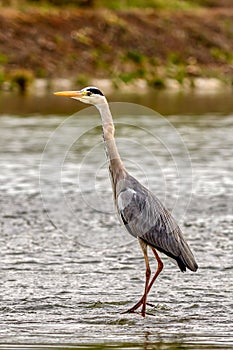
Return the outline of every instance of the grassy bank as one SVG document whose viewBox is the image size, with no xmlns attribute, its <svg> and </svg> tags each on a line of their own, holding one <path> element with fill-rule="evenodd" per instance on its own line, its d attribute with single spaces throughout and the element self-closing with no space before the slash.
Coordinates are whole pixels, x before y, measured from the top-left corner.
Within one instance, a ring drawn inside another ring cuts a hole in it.
<svg viewBox="0 0 233 350">
<path fill-rule="evenodd" d="M 227 0 L 224 7 L 201 7 L 200 2 L 171 0 L 166 3 L 166 9 L 158 8 L 161 1 L 149 1 L 157 6 L 151 6 L 145 9 L 135 8 L 126 8 L 124 1 L 117 2 L 120 9 L 100 8 L 100 1 L 93 2 L 94 7 L 78 8 L 73 6 L 59 7 L 44 3 L 38 6 L 15 2 L 15 6 L 1 7 L 0 17 L 0 83 L 4 88 L 17 86 L 24 91 L 35 78 L 53 79 L 58 77 L 71 79 L 74 85 L 84 85 L 95 79 L 109 79 L 114 87 L 122 83 L 129 84 L 142 79 L 149 87 L 164 88 L 168 79 L 173 79 L 181 85 L 188 84 L 192 87 L 197 77 L 216 78 L 231 86 L 233 80 L 233 7 L 229 7 Z M 116 2 L 110 1 L 108 6 L 113 7 Z"/>
</svg>

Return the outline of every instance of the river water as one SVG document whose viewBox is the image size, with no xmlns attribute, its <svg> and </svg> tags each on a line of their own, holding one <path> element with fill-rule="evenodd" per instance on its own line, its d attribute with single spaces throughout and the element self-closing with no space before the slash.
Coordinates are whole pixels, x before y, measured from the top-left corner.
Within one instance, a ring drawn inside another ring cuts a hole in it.
<svg viewBox="0 0 233 350">
<path fill-rule="evenodd" d="M 142 253 L 138 244 L 119 224 L 113 207 L 111 189 L 101 136 L 100 118 L 94 108 L 85 109 L 75 115 L 39 114 L 19 115 L 2 113 L 0 120 L 0 163 L 1 167 L 0 230 L 1 261 L 0 282 L 0 348 L 37 348 L 58 347 L 95 348 L 170 349 L 233 348 L 233 220 L 232 204 L 233 172 L 233 114 L 206 113 L 198 114 L 174 114 L 163 117 L 145 107 L 124 103 L 112 103 L 111 108 L 115 117 L 117 145 L 127 169 L 158 196 L 174 214 L 195 255 L 199 268 L 196 273 L 188 272 L 182 273 L 163 255 L 164 269 L 152 290 L 147 300 L 155 306 L 148 306 L 148 314 L 144 320 L 139 314 L 122 314 L 139 299 L 143 292 L 145 271 Z M 150 254 L 152 273 L 156 268 L 156 263 Z"/>
</svg>

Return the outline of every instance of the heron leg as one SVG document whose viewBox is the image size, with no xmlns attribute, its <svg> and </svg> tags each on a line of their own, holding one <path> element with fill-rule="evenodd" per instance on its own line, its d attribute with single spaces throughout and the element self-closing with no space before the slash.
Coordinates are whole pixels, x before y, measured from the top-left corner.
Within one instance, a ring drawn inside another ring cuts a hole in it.
<svg viewBox="0 0 233 350">
<path fill-rule="evenodd" d="M 148 294 L 150 290 L 158 276 L 161 272 L 163 269 L 163 263 L 159 256 L 157 252 L 154 247 L 153 249 L 151 246 L 151 248 L 153 253 L 157 261 L 158 265 L 157 270 L 150 283 L 148 287 L 147 294 Z"/>
<path fill-rule="evenodd" d="M 139 238 L 139 242 L 143 252 L 146 268 L 146 275 L 145 288 L 144 293 L 142 297 L 139 301 L 139 302 L 134 305 L 133 307 L 123 313 L 132 313 L 136 310 L 142 305 L 142 311 L 141 313 L 143 317 L 145 316 L 146 306 L 146 300 L 148 292 L 150 276 L 151 276 L 151 271 L 149 263 L 149 260 L 147 252 L 147 245 L 144 241 Z"/>
<path fill-rule="evenodd" d="M 144 256 L 145 263 L 146 267 L 146 276 L 145 287 L 144 294 L 142 298 L 142 309 L 141 313 L 143 317 L 145 317 L 146 307 L 146 301 L 148 292 L 148 288 L 151 274 L 151 268 L 150 270 L 149 260 L 147 252 L 147 244 L 141 240 L 139 240 Z"/>
<path fill-rule="evenodd" d="M 132 313 L 136 310 L 145 302 L 145 304 L 146 306 L 146 298 L 154 283 L 158 276 L 161 272 L 163 268 L 163 263 L 155 249 L 151 247 L 153 253 L 157 261 L 158 265 L 157 270 L 151 281 L 147 287 L 147 289 L 141 299 L 131 308 L 124 313 Z M 145 311 L 145 306 L 144 307 L 144 313 Z M 143 316 L 143 311 L 142 314 Z M 148 257 L 147 258 L 148 260 Z"/>
</svg>

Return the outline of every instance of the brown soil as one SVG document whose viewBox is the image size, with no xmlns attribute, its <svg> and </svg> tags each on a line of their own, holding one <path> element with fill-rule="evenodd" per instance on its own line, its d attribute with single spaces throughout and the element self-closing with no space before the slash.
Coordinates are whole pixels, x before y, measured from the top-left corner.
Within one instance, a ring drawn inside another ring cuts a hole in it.
<svg viewBox="0 0 233 350">
<path fill-rule="evenodd" d="M 55 10 L 48 12 L 33 10 L 22 12 L 10 9 L 1 9 L 0 18 L 0 61 L 6 72 L 20 68 L 30 69 L 38 77 L 77 77 L 81 75 L 90 76 L 98 78 L 110 78 L 123 73 L 138 71 L 142 76 L 148 72 L 153 75 L 153 68 L 159 75 L 165 65 L 172 75 L 172 69 L 169 64 L 176 66 L 183 65 L 189 75 L 221 74 L 230 77 L 233 72 L 233 8 L 215 9 L 217 8 L 191 11 L 180 11 L 174 12 L 150 10 L 112 11 L 103 9 L 95 10 Z"/>
</svg>

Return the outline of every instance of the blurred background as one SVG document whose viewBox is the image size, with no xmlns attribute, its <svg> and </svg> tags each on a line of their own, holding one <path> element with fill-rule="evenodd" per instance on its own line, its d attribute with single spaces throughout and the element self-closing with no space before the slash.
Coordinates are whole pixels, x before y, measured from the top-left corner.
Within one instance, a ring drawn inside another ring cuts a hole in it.
<svg viewBox="0 0 233 350">
<path fill-rule="evenodd" d="M 114 348 L 155 349 L 227 349 L 233 346 L 232 301 L 233 288 L 232 241 L 233 227 L 232 197 L 233 181 L 233 0 L 18 0 L 0 0 L 0 248 L 1 252 L 0 271 L 0 348 L 5 344 L 36 344 L 57 344 L 61 350 L 61 344 L 94 344 L 91 349 L 110 348 L 102 344 L 114 344 Z M 198 262 L 199 270 L 195 273 L 182 274 L 163 256 L 165 267 L 148 299 L 155 307 L 148 307 L 151 314 L 143 321 L 139 315 L 121 315 L 141 296 L 144 286 L 144 263 L 138 243 L 125 234 L 114 214 L 111 188 L 103 148 L 99 115 L 95 109 L 81 109 L 86 107 L 74 100 L 53 96 L 54 91 L 82 88 L 88 85 L 94 85 L 102 89 L 110 102 L 121 101 L 111 105 L 116 125 L 117 145 L 127 169 L 173 210 Z"/>
<path fill-rule="evenodd" d="M 188 91 L 204 87 L 200 78 L 211 79 L 207 89 L 232 87 L 233 78 L 233 4 L 232 0 L 138 0 L 132 1 L 68 0 L 0 0 L 0 90 L 24 92 L 34 87 L 34 92 L 38 94 L 51 88 L 55 79 L 68 79 L 67 85 L 78 87 L 98 81 L 101 88 L 107 87 L 107 92 L 130 85 L 133 92 L 133 86 L 139 87 L 140 93 L 146 87 L 161 90 L 167 88 Z"/>
</svg>

